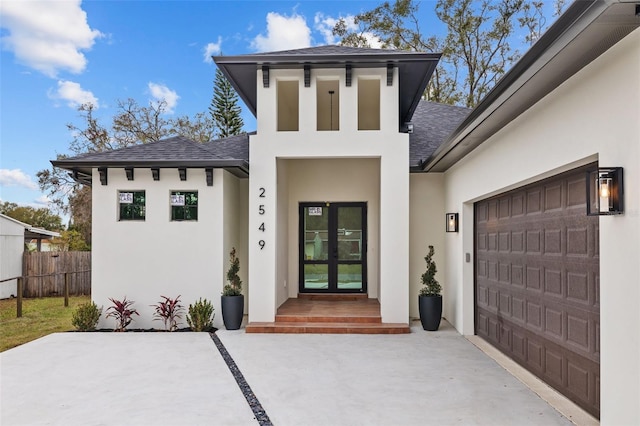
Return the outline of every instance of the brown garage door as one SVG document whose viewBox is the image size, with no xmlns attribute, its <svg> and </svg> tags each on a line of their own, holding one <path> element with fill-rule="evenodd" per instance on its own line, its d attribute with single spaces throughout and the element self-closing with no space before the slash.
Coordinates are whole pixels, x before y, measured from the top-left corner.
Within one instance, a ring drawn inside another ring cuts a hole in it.
<svg viewBox="0 0 640 426">
<path fill-rule="evenodd" d="M 476 333 L 594 415 L 599 418 L 599 265 L 598 217 L 586 217 L 585 169 L 581 168 L 477 203 L 475 207 L 476 251 Z"/>
</svg>

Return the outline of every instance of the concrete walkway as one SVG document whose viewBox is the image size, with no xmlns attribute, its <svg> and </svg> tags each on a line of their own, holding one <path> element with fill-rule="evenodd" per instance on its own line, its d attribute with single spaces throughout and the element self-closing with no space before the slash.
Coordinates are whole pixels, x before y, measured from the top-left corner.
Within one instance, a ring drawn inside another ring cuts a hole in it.
<svg viewBox="0 0 640 426">
<path fill-rule="evenodd" d="M 217 334 L 234 360 L 274 425 L 567 425 L 571 423 L 444 322 L 439 332 L 424 332 L 416 326 L 409 335 L 263 335 L 221 330 Z M 2 425 L 256 425 L 253 413 L 210 337 L 205 333 L 63 333 L 49 336 L 0 354 L 0 421 Z"/>
</svg>

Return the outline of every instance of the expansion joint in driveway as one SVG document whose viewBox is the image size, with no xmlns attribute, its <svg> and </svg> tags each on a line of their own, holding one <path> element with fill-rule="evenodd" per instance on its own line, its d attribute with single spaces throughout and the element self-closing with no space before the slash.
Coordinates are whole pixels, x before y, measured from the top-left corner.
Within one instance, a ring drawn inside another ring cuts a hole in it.
<svg viewBox="0 0 640 426">
<path fill-rule="evenodd" d="M 235 362 L 226 349 L 221 341 L 215 333 L 210 333 L 211 337 L 237 383 L 247 402 L 252 410 L 260 426 L 273 426 L 267 414 L 240 371 Z"/>
</svg>

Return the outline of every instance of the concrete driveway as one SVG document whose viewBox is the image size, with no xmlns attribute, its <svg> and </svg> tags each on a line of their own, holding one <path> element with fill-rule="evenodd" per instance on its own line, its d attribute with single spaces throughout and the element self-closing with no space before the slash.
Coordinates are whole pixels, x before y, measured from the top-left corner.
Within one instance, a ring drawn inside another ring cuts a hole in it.
<svg viewBox="0 0 640 426">
<path fill-rule="evenodd" d="M 444 322 L 439 332 L 425 332 L 415 326 L 409 335 L 263 335 L 221 330 L 217 334 L 274 425 L 571 425 L 569 421 Z M 64 333 L 52 335 L 0 354 L 0 421 L 1 425 L 257 425 L 254 414 L 211 338 L 207 333 Z"/>
</svg>

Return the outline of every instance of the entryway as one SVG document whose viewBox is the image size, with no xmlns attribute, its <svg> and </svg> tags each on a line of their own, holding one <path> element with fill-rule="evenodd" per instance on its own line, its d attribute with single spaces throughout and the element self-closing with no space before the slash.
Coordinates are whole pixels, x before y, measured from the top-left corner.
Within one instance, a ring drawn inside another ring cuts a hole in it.
<svg viewBox="0 0 640 426">
<path fill-rule="evenodd" d="M 367 214 L 366 203 L 360 202 L 311 202 L 299 204 L 299 293 L 367 293 Z"/>
</svg>

